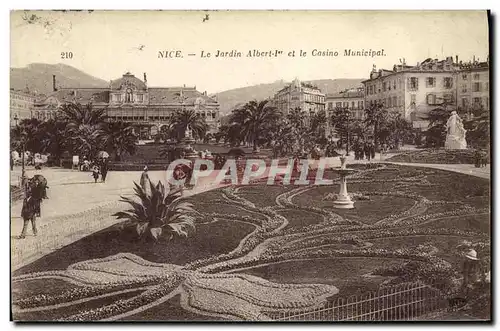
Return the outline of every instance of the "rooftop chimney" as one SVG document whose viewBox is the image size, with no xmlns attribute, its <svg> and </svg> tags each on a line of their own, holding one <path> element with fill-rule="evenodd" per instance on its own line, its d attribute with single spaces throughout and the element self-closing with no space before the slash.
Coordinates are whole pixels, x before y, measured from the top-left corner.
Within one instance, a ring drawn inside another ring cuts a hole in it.
<svg viewBox="0 0 500 331">
<path fill-rule="evenodd" d="M 457 54 L 456 56 L 456 61 L 457 65 L 459 63 L 459 59 Z"/>
<path fill-rule="evenodd" d="M 54 92 L 57 91 L 56 84 L 56 76 L 54 75 L 52 75 L 53 90 Z"/>
<path fill-rule="evenodd" d="M 145 71 L 144 74 L 144 82 L 147 83 L 147 77 Z"/>
</svg>

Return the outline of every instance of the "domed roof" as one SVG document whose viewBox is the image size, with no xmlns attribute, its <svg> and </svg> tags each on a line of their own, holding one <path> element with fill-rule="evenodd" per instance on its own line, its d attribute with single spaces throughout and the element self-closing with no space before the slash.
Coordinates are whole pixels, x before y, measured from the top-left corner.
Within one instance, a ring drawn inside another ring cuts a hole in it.
<svg viewBox="0 0 500 331">
<path fill-rule="evenodd" d="M 147 86 L 144 82 L 129 72 L 126 72 L 121 78 L 114 80 L 111 81 L 111 89 L 113 90 L 117 90 L 129 87 L 141 90 L 146 90 Z"/>
</svg>

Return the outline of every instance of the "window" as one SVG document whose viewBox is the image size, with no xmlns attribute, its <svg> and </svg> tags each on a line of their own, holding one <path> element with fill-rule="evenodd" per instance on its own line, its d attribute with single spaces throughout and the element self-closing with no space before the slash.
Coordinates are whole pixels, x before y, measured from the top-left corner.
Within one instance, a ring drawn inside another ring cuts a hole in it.
<svg viewBox="0 0 500 331">
<path fill-rule="evenodd" d="M 386 83 L 387 82 L 383 82 L 382 87 L 382 89 L 385 93 L 386 90 L 386 86 L 387 88 Z"/>
<path fill-rule="evenodd" d="M 337 102 L 336 104 L 336 108 L 342 108 L 342 102 Z"/>
<path fill-rule="evenodd" d="M 343 108 L 348 108 L 349 105 L 348 102 L 343 102 Z"/>
<path fill-rule="evenodd" d="M 453 104 L 453 94 L 451 93 L 445 93 L 443 96 L 444 102 L 448 103 L 449 104 Z"/>
<path fill-rule="evenodd" d="M 481 90 L 481 84 L 480 82 L 476 82 L 474 83 L 473 84 L 473 92 L 480 92 Z"/>
<path fill-rule="evenodd" d="M 397 98 L 398 97 L 394 96 L 393 95 L 392 102 L 393 107 L 396 107 L 397 105 Z"/>
<path fill-rule="evenodd" d="M 416 104 L 416 94 L 411 94 L 411 103 L 409 103 L 413 105 Z"/>
<path fill-rule="evenodd" d="M 353 100 L 351 103 L 351 108 L 353 109 L 357 108 L 355 107 L 355 103 Z"/>
<path fill-rule="evenodd" d="M 388 99 L 387 97 L 387 105 L 389 108 L 392 107 L 392 103 L 391 100 L 393 100 L 389 97 Z"/>
<path fill-rule="evenodd" d="M 427 104 L 430 105 L 435 105 L 436 103 L 436 95 L 434 94 L 428 94 L 427 97 Z"/>
<path fill-rule="evenodd" d="M 475 73 L 473 77 L 474 79 L 475 80 L 479 80 L 480 79 L 480 75 L 481 74 L 477 73 L 476 74 Z"/>
<path fill-rule="evenodd" d="M 467 84 L 462 84 L 462 93 L 467 93 Z"/>
<path fill-rule="evenodd" d="M 453 87 L 453 82 L 452 77 L 444 77 L 444 87 L 447 89 L 449 89 Z"/>
<path fill-rule="evenodd" d="M 142 94 L 138 94 L 137 97 L 137 102 L 138 102 L 142 103 L 144 99 Z"/>
<path fill-rule="evenodd" d="M 489 91 L 489 82 L 486 82 L 485 85 L 485 91 Z"/>
<path fill-rule="evenodd" d="M 474 105 L 481 105 L 481 98 L 477 97 L 476 96 L 473 100 Z"/>
<path fill-rule="evenodd" d="M 427 77 L 426 80 L 426 87 L 435 87 L 435 77 Z"/>
<path fill-rule="evenodd" d="M 463 108 L 467 108 L 468 106 L 468 98 L 464 97 L 463 99 L 462 97 L 462 106 Z"/>
<path fill-rule="evenodd" d="M 216 113 L 214 113 L 216 112 L 212 113 L 212 119 L 215 119 L 216 117 Z"/>
<path fill-rule="evenodd" d="M 409 84 L 408 88 L 411 90 L 415 91 L 418 90 L 418 77 L 410 77 L 409 80 Z"/>
<path fill-rule="evenodd" d="M 360 101 L 360 106 L 361 104 L 360 109 L 364 109 L 364 101 Z"/>
<path fill-rule="evenodd" d="M 467 74 L 462 74 L 462 80 L 467 80 L 468 78 Z"/>
<path fill-rule="evenodd" d="M 396 90 L 396 80 L 394 80 L 393 83 L 393 89 Z"/>
</svg>

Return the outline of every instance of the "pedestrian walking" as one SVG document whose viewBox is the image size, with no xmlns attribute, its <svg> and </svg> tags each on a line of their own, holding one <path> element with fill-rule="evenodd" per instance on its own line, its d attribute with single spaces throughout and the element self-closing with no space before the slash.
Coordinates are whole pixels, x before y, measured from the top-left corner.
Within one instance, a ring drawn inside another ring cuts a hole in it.
<svg viewBox="0 0 500 331">
<path fill-rule="evenodd" d="M 146 165 L 143 170 L 143 172 L 140 179 L 140 185 L 144 191 L 146 191 L 150 189 L 150 181 L 148 173 L 148 168 Z"/>
<path fill-rule="evenodd" d="M 34 205 L 36 216 L 41 217 L 41 203 L 44 196 L 44 187 L 41 183 L 39 178 L 38 177 L 34 177 L 31 182 L 31 183 L 28 184 L 29 190 L 28 188 L 28 193 L 27 195 L 33 200 L 30 200 Z"/>
<path fill-rule="evenodd" d="M 30 195 L 23 200 L 23 204 L 21 214 L 22 219 L 23 217 L 23 222 L 24 222 L 22 231 L 20 236 L 19 239 L 24 239 L 26 235 L 27 229 L 30 222 L 32 223 L 32 229 L 34 236 L 37 236 L 36 219 L 36 202 Z"/>
<path fill-rule="evenodd" d="M 99 177 L 99 172 L 100 174 L 99 167 L 96 165 L 94 165 L 92 169 L 92 175 L 94 179 L 94 180 L 96 184 Z"/>
<path fill-rule="evenodd" d="M 101 167 L 101 176 L 102 182 L 105 182 L 106 180 L 107 174 L 109 169 L 108 168 L 107 162 L 105 161 L 104 161 Z"/>
<path fill-rule="evenodd" d="M 369 143 L 367 142 L 365 142 L 363 151 L 364 153 L 364 155 L 369 162 L 371 158 L 371 153 Z"/>
<path fill-rule="evenodd" d="M 375 159 L 375 146 L 373 142 L 371 142 L 370 145 L 370 153 L 371 159 Z"/>
</svg>

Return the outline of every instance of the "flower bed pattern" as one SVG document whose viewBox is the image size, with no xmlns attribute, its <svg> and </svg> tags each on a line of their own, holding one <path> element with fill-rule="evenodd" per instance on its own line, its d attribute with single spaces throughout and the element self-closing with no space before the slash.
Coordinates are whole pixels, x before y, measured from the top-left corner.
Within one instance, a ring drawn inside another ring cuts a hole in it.
<svg viewBox="0 0 500 331">
<path fill-rule="evenodd" d="M 388 212 L 372 224 L 346 219 L 334 211 L 312 205 L 297 205 L 293 199 L 298 196 L 309 194 L 318 188 L 313 185 L 287 188 L 278 186 L 267 195 L 258 187 L 230 187 L 210 192 L 209 199 L 201 197 L 197 208 L 203 215 L 203 224 L 216 226 L 218 220 L 252 224 L 256 229 L 245 236 L 236 248 L 229 252 L 195 260 L 182 266 L 178 265 L 149 262 L 131 254 L 118 254 L 102 259 L 96 259 L 72 264 L 66 270 L 27 274 L 14 278 L 14 284 L 29 280 L 58 278 L 73 282 L 80 286 L 60 293 L 32 295 L 15 301 L 15 310 L 40 309 L 63 302 L 67 304 L 140 287 L 146 289 L 132 298 L 121 299 L 109 305 L 87 310 L 71 316 L 64 316 L 63 320 L 79 321 L 123 318 L 160 304 L 173 295 L 180 294 L 180 304 L 185 309 L 199 314 L 228 319 L 257 320 L 268 319 L 267 314 L 281 310 L 311 309 L 322 304 L 328 296 L 336 294 L 338 290 L 333 286 L 312 284 L 277 284 L 249 275 L 233 273 L 238 270 L 274 262 L 351 257 L 370 257 L 396 259 L 406 261 L 389 268 L 381 268 L 373 273 L 391 275 L 393 282 L 413 280 L 442 281 L 457 271 L 431 243 L 395 249 L 373 248 L 370 240 L 429 235 L 449 235 L 472 240 L 481 240 L 481 245 L 472 242 L 469 247 L 476 247 L 484 256 L 489 256 L 489 241 L 485 240 L 485 233 L 447 228 L 426 228 L 425 224 L 437 219 L 489 213 L 489 208 L 476 208 L 456 200 L 429 199 L 418 193 L 418 188 L 432 187 L 436 191 L 447 184 L 428 179 L 434 172 L 379 164 L 353 166 L 357 171 L 349 176 L 348 183 L 381 185 L 392 182 L 393 189 L 356 191 L 360 197 L 385 196 L 411 199 L 415 203 L 409 208 L 392 214 Z M 288 227 L 287 213 L 296 211 L 317 215 L 318 221 Z M 203 211 L 203 204 L 214 203 L 231 204 L 231 211 Z M 270 203 L 266 208 L 243 197 L 253 194 L 261 196 Z M 197 196 L 187 198 L 197 206 Z M 437 206 L 446 206 L 442 212 Z"/>
</svg>

